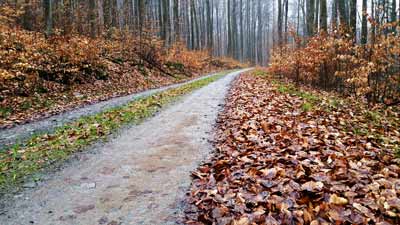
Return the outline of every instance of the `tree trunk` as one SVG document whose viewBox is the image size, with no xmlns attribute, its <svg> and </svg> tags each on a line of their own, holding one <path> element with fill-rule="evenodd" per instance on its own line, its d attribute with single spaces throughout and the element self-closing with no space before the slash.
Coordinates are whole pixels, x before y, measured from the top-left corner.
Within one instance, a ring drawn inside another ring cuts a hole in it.
<svg viewBox="0 0 400 225">
<path fill-rule="evenodd" d="M 212 12 L 212 8 L 210 4 L 210 0 L 206 0 L 206 4 L 207 22 L 207 47 L 210 53 L 212 53 L 213 43 L 213 33 L 212 35 L 213 29 Z"/>
<path fill-rule="evenodd" d="M 338 15 L 338 0 L 333 0 L 332 3 L 332 20 L 331 24 L 332 26 L 332 30 L 333 30 L 337 29 Z"/>
<path fill-rule="evenodd" d="M 180 41 L 180 25 L 179 8 L 179 2 L 178 0 L 174 0 L 174 9 L 173 7 L 174 15 L 174 25 L 175 41 Z"/>
<path fill-rule="evenodd" d="M 163 22 L 163 28 L 162 26 L 163 32 L 162 30 L 163 37 L 162 37 L 164 41 L 165 45 L 165 46 L 169 46 L 170 42 L 170 26 L 169 9 L 169 0 L 162 0 L 162 4 Z"/>
<path fill-rule="evenodd" d="M 339 17 L 340 24 L 342 27 L 342 28 L 347 30 L 348 29 L 348 25 L 347 21 L 348 21 L 346 10 L 346 5 L 345 0 L 338 0 Z"/>
<path fill-rule="evenodd" d="M 320 30 L 324 32 L 327 32 L 328 27 L 327 22 L 327 1 L 325 0 L 321 0 L 320 3 Z"/>
<path fill-rule="evenodd" d="M 362 9 L 362 23 L 361 40 L 361 44 L 365 45 L 366 43 L 367 45 L 368 37 L 368 28 L 367 13 L 368 5 L 367 0 L 363 0 Z"/>
<path fill-rule="evenodd" d="M 103 21 L 105 30 L 108 30 L 111 26 L 111 0 L 103 0 Z"/>
<path fill-rule="evenodd" d="M 320 0 L 315 0 L 315 8 L 314 23 L 314 33 L 316 33 L 319 29 L 319 21 L 320 17 L 319 13 L 321 12 L 319 12 L 320 8 Z"/>
<path fill-rule="evenodd" d="M 51 36 L 53 32 L 53 16 L 52 7 L 53 1 L 51 0 L 43 0 L 44 13 L 45 27 L 45 33 L 47 37 Z"/>
<path fill-rule="evenodd" d="M 350 0 L 350 29 L 351 35 L 354 40 L 354 42 L 357 42 L 357 0 Z"/>
<path fill-rule="evenodd" d="M 24 12 L 22 16 L 22 25 L 24 29 L 28 30 L 32 30 L 32 24 L 31 22 L 33 18 L 31 7 L 32 7 L 30 1 L 31 0 L 25 0 L 25 3 L 23 8 L 24 10 Z"/>
<path fill-rule="evenodd" d="M 278 25 L 277 29 L 278 35 L 278 45 L 281 45 L 282 43 L 283 35 L 283 31 L 282 27 L 283 19 L 282 0 L 278 0 Z"/>
<path fill-rule="evenodd" d="M 315 26 L 314 22 L 315 10 L 315 0 L 307 0 L 307 32 L 308 36 L 313 36 L 314 34 L 314 30 Z"/>
<path fill-rule="evenodd" d="M 389 22 L 394 23 L 395 23 L 397 19 L 397 7 L 396 0 L 392 0 L 391 13 L 391 21 Z M 393 25 L 392 32 L 395 33 L 396 33 L 396 27 L 397 26 Z"/>
<path fill-rule="evenodd" d="M 284 9 L 285 13 L 285 18 L 284 33 L 285 31 L 284 35 L 285 39 L 284 37 L 284 43 L 287 44 L 288 42 L 288 19 L 289 7 L 288 9 L 289 5 L 289 0 L 285 0 L 284 6 L 285 5 Z"/>
<path fill-rule="evenodd" d="M 110 3 L 111 19 L 111 26 L 115 28 L 119 28 L 120 27 L 119 24 L 119 15 L 117 7 L 118 7 L 118 0 L 109 0 L 111 1 Z"/>
<path fill-rule="evenodd" d="M 96 36 L 97 23 L 96 8 L 96 0 L 89 0 L 89 16 L 90 30 L 90 36 L 93 38 L 97 37 Z"/>
</svg>

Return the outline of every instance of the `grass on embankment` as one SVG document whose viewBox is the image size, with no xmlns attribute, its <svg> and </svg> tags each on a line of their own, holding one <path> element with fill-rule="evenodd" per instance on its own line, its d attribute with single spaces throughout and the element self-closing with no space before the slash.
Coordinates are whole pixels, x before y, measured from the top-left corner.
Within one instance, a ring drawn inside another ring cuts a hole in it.
<svg viewBox="0 0 400 225">
<path fill-rule="evenodd" d="M 176 100 L 180 97 L 193 91 L 209 84 L 229 73 L 229 71 L 225 71 L 213 76 L 189 83 L 182 86 L 146 97 L 134 100 L 126 105 L 118 107 L 90 116 L 83 117 L 77 120 L 57 129 L 52 133 L 38 135 L 33 137 L 24 143 L 16 145 L 8 149 L 0 150 L 0 193 L 19 186 L 25 179 L 57 162 L 61 162 L 69 158 L 70 155 L 99 140 L 105 139 L 112 133 L 124 125 L 131 124 L 137 124 L 155 114 L 162 107 Z"/>
</svg>

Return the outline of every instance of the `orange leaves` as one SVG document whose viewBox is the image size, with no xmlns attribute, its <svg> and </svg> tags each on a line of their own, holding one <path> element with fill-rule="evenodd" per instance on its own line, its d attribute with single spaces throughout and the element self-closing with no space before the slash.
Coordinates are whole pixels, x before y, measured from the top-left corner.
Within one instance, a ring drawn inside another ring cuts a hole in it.
<svg viewBox="0 0 400 225">
<path fill-rule="evenodd" d="M 340 37 L 335 33 L 331 35 L 320 34 L 308 39 L 304 46 L 286 46 L 273 50 L 269 71 L 273 74 L 286 77 L 297 81 L 315 85 L 326 89 L 337 90 L 346 95 L 353 95 L 361 97 L 366 97 L 369 102 L 383 102 L 389 104 L 400 100 L 400 92 L 398 88 L 400 80 L 399 60 L 400 54 L 400 36 L 396 35 L 377 35 L 375 42 L 364 46 L 356 44 L 350 39 L 344 36 Z"/>
<path fill-rule="evenodd" d="M 239 65 L 237 62 L 224 59 L 212 59 L 207 52 L 192 52 L 179 45 L 166 49 L 162 41 L 154 37 L 146 36 L 141 39 L 123 31 L 115 30 L 108 37 L 89 38 L 82 35 L 71 34 L 67 36 L 61 35 L 59 31 L 47 39 L 42 33 L 28 31 L 3 21 L 4 17 L 9 17 L 16 11 L 8 7 L 0 7 L 0 128 L 7 127 L 48 116 L 85 104 L 145 90 L 183 81 L 213 71 L 224 69 L 235 68 Z"/>
<path fill-rule="evenodd" d="M 374 127 L 358 117 L 364 112 L 356 110 L 356 106 L 351 104 L 331 107 L 329 112 L 319 108 L 326 99 L 318 99 L 315 109 L 302 113 L 300 109 L 305 97 L 311 98 L 303 93 L 301 98 L 297 95 L 278 91 L 280 86 L 269 78 L 248 74 L 242 76 L 236 81 L 227 101 L 225 110 L 219 115 L 216 139 L 216 151 L 213 157 L 204 163 L 195 174 L 189 198 L 191 207 L 187 214 L 188 224 L 337 224 L 398 224 L 400 220 L 400 191 L 397 187 L 400 183 L 400 168 L 395 161 L 393 149 L 374 139 L 372 134 L 367 135 L 357 134 L 350 128 L 368 126 Z M 381 135 L 397 141 L 399 133 L 394 132 L 397 128 L 386 125 L 390 132 Z M 209 194 L 209 190 L 214 190 L 213 194 Z"/>
</svg>

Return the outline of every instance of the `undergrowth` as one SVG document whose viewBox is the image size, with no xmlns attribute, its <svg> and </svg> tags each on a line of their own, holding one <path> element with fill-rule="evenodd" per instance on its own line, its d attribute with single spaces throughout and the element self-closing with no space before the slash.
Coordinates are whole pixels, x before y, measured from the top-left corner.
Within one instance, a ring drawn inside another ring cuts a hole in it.
<svg viewBox="0 0 400 225">
<path fill-rule="evenodd" d="M 339 114 L 347 116 L 352 119 L 342 119 L 339 123 L 343 130 L 356 136 L 364 136 L 377 143 L 381 146 L 393 150 L 397 157 L 400 158 L 400 142 L 395 137 L 399 135 L 398 128 L 400 126 L 399 109 L 395 107 L 380 106 L 368 107 L 358 99 L 349 97 L 342 97 L 330 92 L 326 92 L 292 83 L 286 79 L 281 79 L 261 69 L 259 69 L 252 73 L 255 76 L 260 76 L 267 82 L 271 82 L 277 92 L 299 97 L 302 101 L 300 108 L 304 113 L 315 111 L 319 111 L 321 115 L 329 118 L 330 114 Z"/>
</svg>

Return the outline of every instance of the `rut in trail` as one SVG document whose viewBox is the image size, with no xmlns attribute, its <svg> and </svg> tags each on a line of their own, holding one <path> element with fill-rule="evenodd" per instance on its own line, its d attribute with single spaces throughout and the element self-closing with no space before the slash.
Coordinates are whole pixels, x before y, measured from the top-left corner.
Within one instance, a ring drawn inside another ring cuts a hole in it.
<svg viewBox="0 0 400 225">
<path fill-rule="evenodd" d="M 190 184 L 190 173 L 212 149 L 210 143 L 212 128 L 218 113 L 222 108 L 223 103 L 231 82 L 242 71 L 231 74 L 185 97 L 179 102 L 171 106 L 156 116 L 139 125 L 123 131 L 121 135 L 108 143 L 94 150 L 95 154 L 82 154 L 79 159 L 56 174 L 37 189 L 27 191 L 16 197 L 14 202 L 0 218 L 1 224 L 12 225 L 39 224 L 44 225 L 66 224 L 70 225 L 117 224 L 176 224 L 182 212 L 180 207 L 181 201 Z"/>
</svg>

